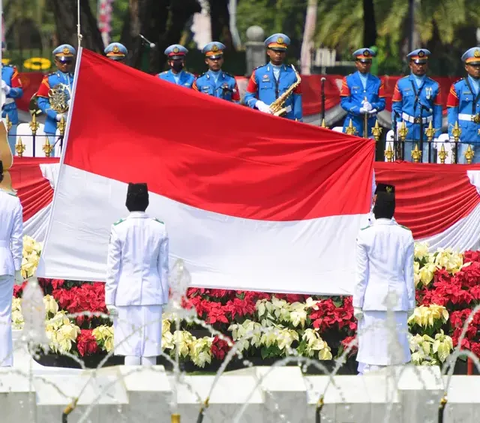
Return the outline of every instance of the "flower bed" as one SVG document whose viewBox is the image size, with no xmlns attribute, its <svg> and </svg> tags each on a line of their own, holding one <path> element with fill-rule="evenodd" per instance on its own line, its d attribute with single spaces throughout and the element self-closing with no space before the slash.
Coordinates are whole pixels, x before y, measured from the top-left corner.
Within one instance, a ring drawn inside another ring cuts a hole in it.
<svg viewBox="0 0 480 423">
<path fill-rule="evenodd" d="M 184 308 L 196 309 L 197 317 L 223 335 L 211 335 L 201 324 L 183 320 L 177 331 L 170 316 L 164 315 L 162 346 L 165 354 L 174 357 L 177 343 L 181 360 L 192 368 L 207 369 L 224 360 L 234 341 L 243 357 L 237 361 L 237 365 L 245 360 L 268 362 L 292 354 L 327 361 L 340 356 L 349 344 L 351 349 L 348 355 L 354 361 L 356 350 L 353 344 L 358 323 L 353 316 L 352 297 L 315 297 L 304 295 L 288 295 L 241 291 L 215 290 L 190 288 L 184 300 Z M 451 250 L 441 250 L 429 255 L 427 245 L 417 244 L 415 250 L 415 282 L 417 286 L 417 309 L 409 321 L 413 363 L 421 365 L 441 365 L 458 344 L 464 323 L 480 299 L 480 252 L 455 253 Z M 104 283 L 99 283 L 39 279 L 45 294 L 46 324 L 52 354 L 72 354 L 84 359 L 93 356 L 102 357 L 113 349 L 113 328 L 104 303 Z M 480 317 L 477 313 L 471 320 L 461 346 L 480 356 L 480 342 L 479 335 Z M 26 237 L 23 267 L 25 277 L 31 276 L 35 270 L 42 247 Z M 16 287 L 12 320 L 15 328 L 22 328 L 21 302 L 22 287 Z"/>
</svg>

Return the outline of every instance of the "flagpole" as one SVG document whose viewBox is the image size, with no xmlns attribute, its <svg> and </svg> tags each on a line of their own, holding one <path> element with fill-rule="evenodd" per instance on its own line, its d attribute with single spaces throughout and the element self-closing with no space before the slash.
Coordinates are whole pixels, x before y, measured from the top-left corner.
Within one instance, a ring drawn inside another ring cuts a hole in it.
<svg viewBox="0 0 480 423">
<path fill-rule="evenodd" d="M 0 69 L 2 69 L 2 75 L 3 73 L 3 61 L 2 63 L 3 57 L 3 5 L 3 0 L 0 0 L 0 40 L 1 38 L 0 46 L 1 44 L 0 53 Z M 2 91 L 0 97 L 0 109 L 1 110 L 3 115 L 3 108 L 5 100 L 5 96 L 3 90 Z M 0 119 L 2 119 L 2 115 L 0 115 Z M 0 76 L 0 80 L 2 79 Z"/>
<path fill-rule="evenodd" d="M 78 48 L 82 47 L 81 46 L 82 37 L 81 30 L 81 0 L 77 0 L 77 32 Z M 0 0 L 1 3 L 2 0 Z"/>
</svg>

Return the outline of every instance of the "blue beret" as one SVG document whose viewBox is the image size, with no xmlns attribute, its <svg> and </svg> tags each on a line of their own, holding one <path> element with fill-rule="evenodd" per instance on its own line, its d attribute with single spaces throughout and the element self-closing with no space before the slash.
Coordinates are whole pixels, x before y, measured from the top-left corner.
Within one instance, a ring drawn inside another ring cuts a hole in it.
<svg viewBox="0 0 480 423">
<path fill-rule="evenodd" d="M 124 45 L 120 43 L 115 42 L 110 44 L 105 48 L 104 52 L 106 56 L 114 60 L 120 60 L 124 58 L 128 53 L 127 49 Z"/>
<path fill-rule="evenodd" d="M 416 49 L 408 54 L 407 57 L 409 58 L 416 63 L 427 63 L 428 59 L 428 58 L 431 54 L 431 52 L 427 49 Z"/>
<path fill-rule="evenodd" d="M 53 51 L 53 55 L 58 59 L 61 61 L 65 58 L 72 57 L 76 56 L 76 51 L 74 47 L 68 44 L 64 44 L 59 46 Z"/>
<path fill-rule="evenodd" d="M 282 33 L 276 33 L 267 38 L 264 43 L 267 48 L 282 50 L 287 50 L 287 49 L 291 42 L 290 38 L 286 35 Z"/>
<path fill-rule="evenodd" d="M 209 43 L 204 47 L 202 51 L 207 57 L 216 58 L 221 57 L 223 54 L 223 49 L 224 51 L 227 47 L 223 44 L 219 42 L 212 42 L 210 43 Z"/>
<path fill-rule="evenodd" d="M 164 54 L 168 56 L 169 57 L 181 56 L 185 56 L 188 52 L 188 51 L 184 46 L 177 44 L 175 44 L 170 46 L 165 50 Z"/>
<path fill-rule="evenodd" d="M 356 59 L 363 60 L 371 60 L 372 58 L 376 56 L 376 52 L 372 49 L 368 48 L 360 48 L 353 53 L 353 55 Z"/>
<path fill-rule="evenodd" d="M 462 55 L 461 60 L 467 64 L 480 64 L 480 47 L 473 47 L 468 50 Z"/>
</svg>

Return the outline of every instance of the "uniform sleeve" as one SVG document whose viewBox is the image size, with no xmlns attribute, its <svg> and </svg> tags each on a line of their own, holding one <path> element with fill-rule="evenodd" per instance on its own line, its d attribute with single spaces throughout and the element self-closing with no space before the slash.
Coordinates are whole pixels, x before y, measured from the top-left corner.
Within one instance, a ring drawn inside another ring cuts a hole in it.
<svg viewBox="0 0 480 423">
<path fill-rule="evenodd" d="M 251 108 L 255 108 L 255 104 L 258 99 L 257 98 L 258 85 L 256 81 L 256 73 L 254 70 L 247 85 L 246 93 L 244 101 L 247 106 Z"/>
<path fill-rule="evenodd" d="M 405 263 L 404 274 L 406 285 L 409 306 L 409 310 L 415 309 L 416 302 L 415 295 L 414 270 L 414 241 L 411 235 L 410 239 L 406 254 Z"/>
<path fill-rule="evenodd" d="M 21 270 L 23 251 L 23 209 L 19 199 L 18 198 L 18 203 L 15 209 L 14 216 L 13 230 L 11 237 L 11 249 L 14 262 L 15 271 Z"/>
<path fill-rule="evenodd" d="M 435 137 L 437 137 L 441 135 L 442 126 L 443 122 L 443 104 L 440 86 L 438 86 L 438 90 L 434 100 L 433 111 L 433 124 L 435 131 Z"/>
<path fill-rule="evenodd" d="M 50 88 L 48 77 L 48 75 L 43 78 L 43 79 L 39 88 L 37 92 L 38 100 L 38 106 L 46 115 L 52 119 L 56 119 L 57 113 L 56 111 L 52 109 L 49 102 L 48 95 Z"/>
<path fill-rule="evenodd" d="M 341 96 L 341 105 L 344 110 L 355 115 L 360 115 L 360 107 L 354 103 L 351 99 L 350 89 L 348 85 L 347 79 L 345 76 L 342 81 L 342 85 L 340 94 Z"/>
<path fill-rule="evenodd" d="M 452 130 L 455 125 L 458 121 L 458 113 L 459 99 L 456 90 L 455 84 L 452 84 L 449 93 L 447 100 L 448 125 L 448 131 L 450 138 L 452 135 Z"/>
<path fill-rule="evenodd" d="M 376 102 L 372 103 L 372 107 L 378 111 L 376 112 L 380 112 L 384 110 L 386 105 L 384 89 L 384 85 L 383 81 L 380 81 L 380 84 L 378 92 L 378 99 Z"/>
<path fill-rule="evenodd" d="M 361 236 L 357 237 L 356 258 L 356 262 L 355 285 L 353 297 L 353 307 L 358 308 L 363 308 L 369 268 L 368 256 L 366 246 L 363 241 Z"/>
<path fill-rule="evenodd" d="M 23 91 L 21 79 L 20 79 L 18 71 L 16 67 L 14 67 L 14 71 L 12 76 L 11 79 L 11 89 L 9 93 L 6 97 L 9 98 L 21 98 L 23 95 Z"/>
<path fill-rule="evenodd" d="M 403 96 L 400 88 L 398 82 L 397 82 L 394 89 L 394 93 L 392 99 L 392 121 L 398 122 L 396 121 L 400 118 L 397 118 L 402 115 L 403 100 Z"/>
<path fill-rule="evenodd" d="M 161 243 L 159 256 L 157 266 L 158 264 L 158 272 L 160 276 L 161 280 L 162 294 L 162 305 L 167 305 L 169 298 L 169 239 L 166 233 L 165 236 Z"/>
<path fill-rule="evenodd" d="M 112 226 L 108 248 L 107 265 L 107 271 L 105 289 L 105 301 L 106 305 L 115 305 L 117 291 L 121 264 L 121 242 L 114 226 Z"/>
</svg>

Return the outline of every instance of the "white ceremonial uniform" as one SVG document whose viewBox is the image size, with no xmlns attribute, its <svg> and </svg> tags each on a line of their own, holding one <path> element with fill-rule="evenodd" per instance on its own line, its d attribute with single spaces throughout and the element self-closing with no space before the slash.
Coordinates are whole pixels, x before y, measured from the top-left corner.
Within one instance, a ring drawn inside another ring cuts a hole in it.
<svg viewBox="0 0 480 423">
<path fill-rule="evenodd" d="M 23 210 L 19 199 L 16 195 L 7 192 L 0 189 L 0 367 L 13 366 L 12 337 L 11 319 L 12 307 L 12 302 L 15 273 L 21 269 L 23 249 Z"/>
<path fill-rule="evenodd" d="M 361 230 L 357 239 L 357 249 L 356 282 L 353 297 L 353 307 L 362 309 L 364 316 L 360 320 L 358 326 L 358 337 L 359 345 L 357 357 L 360 373 L 366 372 L 369 368 L 406 363 L 411 359 L 408 340 L 408 311 L 415 309 L 414 260 L 414 241 L 411 231 L 400 225 L 392 219 L 377 219 L 369 226 Z M 388 311 L 388 301 L 393 293 L 393 303 Z"/>
<path fill-rule="evenodd" d="M 112 225 L 108 251 L 107 274 L 105 289 L 105 301 L 107 305 L 115 305 L 118 309 L 118 316 L 114 321 L 114 332 L 115 354 L 120 355 L 142 357 L 152 357 L 160 355 L 161 351 L 162 325 L 162 307 L 168 303 L 169 293 L 169 284 L 168 280 L 169 264 L 168 258 L 169 250 L 169 241 L 164 222 L 151 218 L 144 212 L 131 212 L 127 218 Z"/>
</svg>

